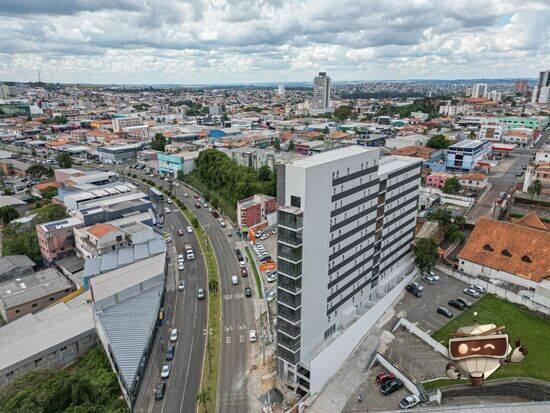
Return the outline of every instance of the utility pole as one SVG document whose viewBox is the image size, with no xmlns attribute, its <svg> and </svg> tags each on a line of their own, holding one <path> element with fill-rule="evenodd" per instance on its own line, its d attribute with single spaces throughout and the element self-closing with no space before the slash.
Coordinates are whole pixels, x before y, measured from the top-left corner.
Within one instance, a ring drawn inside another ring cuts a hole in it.
<svg viewBox="0 0 550 413">
<path fill-rule="evenodd" d="M 209 365 L 209 370 L 210 374 L 212 372 L 211 363 L 210 341 L 209 335 L 210 337 L 213 333 L 212 328 L 208 331 L 205 329 L 203 329 L 203 334 L 206 338 L 207 342 L 207 346 Z"/>
</svg>

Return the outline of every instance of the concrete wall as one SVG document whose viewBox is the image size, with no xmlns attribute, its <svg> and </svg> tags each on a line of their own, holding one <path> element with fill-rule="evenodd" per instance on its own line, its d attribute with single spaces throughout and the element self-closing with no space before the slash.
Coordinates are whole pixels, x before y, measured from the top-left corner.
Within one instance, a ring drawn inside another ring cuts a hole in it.
<svg viewBox="0 0 550 413">
<path fill-rule="evenodd" d="M 393 333 L 400 327 L 404 327 L 410 332 L 418 337 L 433 348 L 436 351 L 440 353 L 446 357 L 448 357 L 448 352 L 447 348 L 435 340 L 427 333 L 419 328 L 414 324 L 404 318 L 400 318 L 398 322 L 392 331 Z"/>
<path fill-rule="evenodd" d="M 411 379 L 395 366 L 381 354 L 377 352 L 374 360 L 378 362 L 382 366 L 389 372 L 393 373 L 397 379 L 401 380 L 406 388 L 412 393 L 420 397 L 420 393 L 415 383 Z"/>
<path fill-rule="evenodd" d="M 527 288 L 535 288 L 538 284 L 532 281 L 507 272 L 487 267 L 470 261 L 459 259 L 459 269 L 465 273 L 474 277 L 484 276 L 485 277 L 500 280 Z"/>
<path fill-rule="evenodd" d="M 310 390 L 312 394 L 320 391 L 331 377 L 336 373 L 342 364 L 361 341 L 365 335 L 376 322 L 397 298 L 414 277 L 414 273 L 406 277 L 395 287 L 371 308 L 358 320 L 349 327 L 311 362 L 311 377 Z"/>
</svg>

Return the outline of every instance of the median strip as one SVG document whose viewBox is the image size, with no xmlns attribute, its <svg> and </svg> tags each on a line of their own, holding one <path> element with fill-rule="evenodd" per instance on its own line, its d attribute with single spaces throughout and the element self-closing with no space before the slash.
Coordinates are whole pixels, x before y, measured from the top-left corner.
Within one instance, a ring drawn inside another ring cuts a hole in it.
<svg viewBox="0 0 550 413">
<path fill-rule="evenodd" d="M 259 298 L 263 298 L 263 294 L 261 281 L 259 273 L 256 264 L 250 251 L 249 247 L 245 247 L 245 248 L 249 261 L 251 264 L 254 274 L 256 282 Z"/>
</svg>

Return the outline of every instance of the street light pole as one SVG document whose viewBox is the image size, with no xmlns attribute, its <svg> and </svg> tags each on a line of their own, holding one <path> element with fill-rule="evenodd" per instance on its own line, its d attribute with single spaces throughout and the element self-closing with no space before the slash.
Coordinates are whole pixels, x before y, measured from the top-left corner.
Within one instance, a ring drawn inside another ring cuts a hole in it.
<svg viewBox="0 0 550 413">
<path fill-rule="evenodd" d="M 209 370 L 210 374 L 212 372 L 211 361 L 210 342 L 210 340 L 209 335 L 210 337 L 213 333 L 212 328 L 208 331 L 205 329 L 203 329 L 203 334 L 206 338 L 207 342 L 207 346 L 209 365 Z"/>
</svg>

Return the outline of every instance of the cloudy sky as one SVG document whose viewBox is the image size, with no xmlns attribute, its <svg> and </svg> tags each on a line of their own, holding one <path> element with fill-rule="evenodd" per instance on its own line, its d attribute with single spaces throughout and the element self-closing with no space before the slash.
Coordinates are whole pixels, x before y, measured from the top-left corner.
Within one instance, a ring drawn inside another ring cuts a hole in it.
<svg viewBox="0 0 550 413">
<path fill-rule="evenodd" d="M 335 80 L 364 80 L 425 78 L 536 77 L 539 71 L 550 67 L 550 1 L 544 0 L 205 0 L 0 0 L 0 80 L 28 81 L 37 79 L 36 70 L 40 69 L 43 81 L 110 83 L 177 83 L 181 84 L 288 81 L 310 80 L 316 71 L 327 71 Z"/>
</svg>

